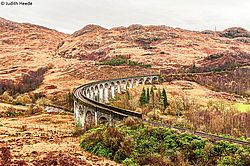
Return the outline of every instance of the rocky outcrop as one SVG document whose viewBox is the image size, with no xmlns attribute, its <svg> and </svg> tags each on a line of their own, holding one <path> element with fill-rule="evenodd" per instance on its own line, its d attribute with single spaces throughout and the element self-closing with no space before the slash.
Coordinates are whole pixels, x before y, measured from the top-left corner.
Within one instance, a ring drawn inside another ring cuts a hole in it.
<svg viewBox="0 0 250 166">
<path fill-rule="evenodd" d="M 77 37 L 83 35 L 87 33 L 91 33 L 103 31 L 104 31 L 108 30 L 98 25 L 95 25 L 91 24 L 86 26 L 80 30 L 73 33 L 72 35 L 73 37 Z"/>
<path fill-rule="evenodd" d="M 226 29 L 220 33 L 220 36 L 230 38 L 234 38 L 243 37 L 250 38 L 250 32 L 243 28 L 239 27 L 234 27 Z"/>
</svg>

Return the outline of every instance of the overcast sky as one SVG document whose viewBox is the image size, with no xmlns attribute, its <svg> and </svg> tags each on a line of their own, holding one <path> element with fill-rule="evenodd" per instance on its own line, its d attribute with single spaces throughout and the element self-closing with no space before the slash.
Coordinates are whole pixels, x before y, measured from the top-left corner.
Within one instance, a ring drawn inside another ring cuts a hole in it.
<svg viewBox="0 0 250 166">
<path fill-rule="evenodd" d="M 0 5 L 0 17 L 14 21 L 21 22 L 28 22 L 44 26 L 68 33 L 72 33 L 77 30 L 88 24 L 97 24 L 107 28 L 122 26 L 127 26 L 132 24 L 155 25 L 164 25 L 194 30 L 203 30 L 207 29 L 214 30 L 216 26 L 218 31 L 229 27 L 236 26 L 240 26 L 250 30 L 250 0 L 30 0 L 34 4 L 31 6 L 12 6 Z M 4 2 L 19 1 L 17 0 L 0 0 Z M 29 1 L 27 0 L 20 0 L 21 1 Z"/>
</svg>

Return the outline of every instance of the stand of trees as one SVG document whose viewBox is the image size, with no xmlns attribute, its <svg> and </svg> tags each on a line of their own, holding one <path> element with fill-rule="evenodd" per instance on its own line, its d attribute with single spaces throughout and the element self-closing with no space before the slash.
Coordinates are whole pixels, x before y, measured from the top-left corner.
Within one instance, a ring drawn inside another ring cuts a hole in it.
<svg viewBox="0 0 250 166">
<path fill-rule="evenodd" d="M 152 86 L 151 89 L 149 89 L 148 87 L 146 91 L 144 87 L 142 90 L 142 92 L 139 101 L 140 102 L 140 106 L 146 106 L 146 105 L 152 108 L 158 107 L 164 110 L 166 109 L 169 104 L 168 101 L 167 97 L 167 93 L 165 89 L 163 88 L 162 92 L 161 89 L 158 89 L 157 93 L 155 95 L 154 89 Z M 154 100 L 157 99 L 159 100 Z"/>
</svg>

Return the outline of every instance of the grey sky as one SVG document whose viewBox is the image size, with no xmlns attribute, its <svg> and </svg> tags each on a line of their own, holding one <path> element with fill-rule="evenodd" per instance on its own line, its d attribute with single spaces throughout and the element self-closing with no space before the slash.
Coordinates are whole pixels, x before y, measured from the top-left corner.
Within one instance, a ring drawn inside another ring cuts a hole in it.
<svg viewBox="0 0 250 166">
<path fill-rule="evenodd" d="M 219 31 L 232 26 L 240 26 L 250 30 L 250 0 L 29 0 L 34 4 L 31 6 L 6 6 L 0 5 L 0 17 L 19 22 L 28 22 L 48 27 L 64 32 L 71 33 L 82 28 L 84 26 L 88 24 L 97 24 L 107 28 L 122 26 L 127 26 L 132 24 L 155 25 L 165 25 L 169 26 L 195 30 L 202 30 L 209 29 L 214 30 L 215 25 Z M 5 2 L 11 2 L 11 0 L 2 0 Z M 29 1 L 27 0 L 19 0 L 22 1 Z"/>
</svg>

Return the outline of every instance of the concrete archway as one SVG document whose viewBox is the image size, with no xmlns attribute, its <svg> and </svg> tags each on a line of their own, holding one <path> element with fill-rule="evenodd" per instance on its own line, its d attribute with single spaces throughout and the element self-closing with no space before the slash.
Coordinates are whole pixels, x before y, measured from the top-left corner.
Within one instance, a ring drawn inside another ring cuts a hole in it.
<svg viewBox="0 0 250 166">
<path fill-rule="evenodd" d="M 99 86 L 99 102 L 104 103 L 104 86 L 105 85 L 101 84 Z"/>
<path fill-rule="evenodd" d="M 128 80 L 129 88 L 133 88 L 133 84 L 134 82 L 133 81 L 135 80 L 132 79 L 130 79 Z"/>
<path fill-rule="evenodd" d="M 91 111 L 87 111 L 85 117 L 85 123 L 87 126 L 91 126 L 95 124 L 95 116 Z"/>
<path fill-rule="evenodd" d="M 127 87 L 132 88 L 136 85 L 137 86 L 140 84 L 156 82 L 159 78 L 159 76 L 155 76 L 144 76 L 132 77 L 117 79 L 100 81 L 87 84 L 83 85 L 79 87 L 74 90 L 74 109 L 75 121 L 77 122 L 79 121 L 82 127 L 86 127 L 99 124 L 97 123 L 112 123 L 121 120 L 126 117 L 131 116 L 142 118 L 142 115 L 133 111 L 116 108 L 109 105 L 104 105 L 110 101 L 108 101 L 110 97 L 114 98 L 116 93 L 122 93 L 122 91 L 127 91 Z M 90 101 L 94 100 L 98 102 Z"/>
<path fill-rule="evenodd" d="M 101 124 L 105 124 L 109 122 L 107 118 L 105 117 L 100 117 L 98 121 L 100 125 Z"/>
<path fill-rule="evenodd" d="M 116 82 L 116 89 L 118 94 L 121 94 L 122 91 L 121 88 L 122 90 L 121 85 L 121 81 L 119 80 L 117 81 Z"/>
<path fill-rule="evenodd" d="M 151 84 L 152 83 L 152 79 L 149 77 L 148 76 L 145 80 L 145 84 Z"/>
<path fill-rule="evenodd" d="M 152 77 L 152 84 L 156 84 L 160 82 L 159 81 L 158 77 Z"/>
<path fill-rule="evenodd" d="M 109 84 L 108 83 L 104 83 L 104 103 L 108 103 L 109 95 Z"/>
<path fill-rule="evenodd" d="M 124 79 L 121 81 L 121 83 L 123 87 L 122 89 L 124 89 L 121 91 L 126 92 L 127 91 L 128 83 L 128 81 Z"/>
<path fill-rule="evenodd" d="M 94 89 L 94 99 L 95 101 L 99 101 L 99 89 L 97 84 Z"/>
</svg>

